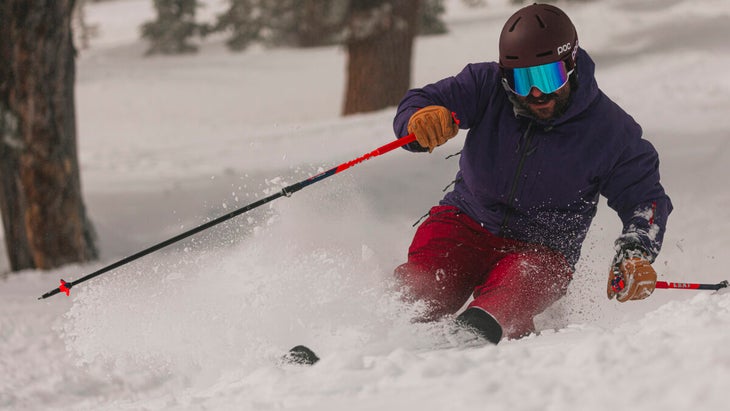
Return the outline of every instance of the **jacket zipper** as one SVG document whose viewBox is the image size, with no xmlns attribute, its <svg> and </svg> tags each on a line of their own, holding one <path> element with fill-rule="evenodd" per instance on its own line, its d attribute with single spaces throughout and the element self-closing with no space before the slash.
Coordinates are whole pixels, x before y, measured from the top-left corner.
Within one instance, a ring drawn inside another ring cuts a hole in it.
<svg viewBox="0 0 730 411">
<path fill-rule="evenodd" d="M 524 140 L 524 144 L 521 149 L 521 156 L 512 183 L 508 198 L 507 209 L 500 228 L 501 235 L 504 235 L 509 221 L 510 211 L 514 203 L 516 193 L 527 156 L 532 153 L 531 146 L 532 138 L 534 134 L 533 127 L 534 122 L 531 121 L 528 126 L 520 141 Z"/>
</svg>

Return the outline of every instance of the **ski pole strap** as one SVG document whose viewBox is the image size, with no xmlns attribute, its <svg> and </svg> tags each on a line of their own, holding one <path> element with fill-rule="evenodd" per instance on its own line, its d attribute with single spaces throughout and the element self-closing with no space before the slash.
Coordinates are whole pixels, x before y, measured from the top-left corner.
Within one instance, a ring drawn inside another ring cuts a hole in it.
<svg viewBox="0 0 730 411">
<path fill-rule="evenodd" d="M 684 283 L 658 281 L 656 281 L 656 289 L 674 289 L 697 290 L 719 290 L 723 288 L 727 288 L 729 286 L 729 282 L 725 280 L 717 284 Z"/>
</svg>

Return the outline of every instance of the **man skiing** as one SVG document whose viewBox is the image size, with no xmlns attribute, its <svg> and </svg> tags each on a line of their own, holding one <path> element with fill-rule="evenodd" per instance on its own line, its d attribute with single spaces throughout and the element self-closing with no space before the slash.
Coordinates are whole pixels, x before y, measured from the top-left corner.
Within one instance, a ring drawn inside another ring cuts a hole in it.
<svg viewBox="0 0 730 411">
<path fill-rule="evenodd" d="M 607 294 L 621 302 L 649 297 L 655 288 L 656 274 L 651 264 L 658 255 L 672 205 L 660 182 L 657 151 L 642 136 L 641 127 L 598 88 L 594 75 L 594 63 L 586 52 L 579 48 L 576 29 L 565 12 L 551 5 L 534 4 L 518 10 L 505 24 L 499 39 L 499 62 L 470 64 L 457 75 L 408 92 L 399 105 L 393 127 L 399 138 L 414 133 L 417 140 L 406 147 L 409 151 L 432 151 L 464 129 L 468 129 L 453 189 L 430 211 L 428 217 L 419 227 L 409 249 L 407 262 L 394 270 L 407 298 L 427 302 L 423 320 L 434 320 L 459 311 L 473 293 L 474 299 L 456 321 L 495 345 L 503 337 L 518 338 L 534 331 L 533 318 L 565 294 L 589 227 L 597 209 L 598 197 L 603 194 L 624 223 L 622 233 L 615 242 L 616 255 L 609 271 Z"/>
</svg>

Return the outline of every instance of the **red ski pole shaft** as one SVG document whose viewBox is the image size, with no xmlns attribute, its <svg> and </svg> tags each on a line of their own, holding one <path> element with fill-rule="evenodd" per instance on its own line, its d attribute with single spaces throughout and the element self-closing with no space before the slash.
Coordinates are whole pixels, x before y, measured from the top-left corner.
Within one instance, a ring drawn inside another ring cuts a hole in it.
<svg viewBox="0 0 730 411">
<path fill-rule="evenodd" d="M 382 146 L 362 156 L 302 181 L 286 187 L 276 193 L 240 208 L 192 229 L 122 259 L 74 281 L 66 282 L 61 278 L 60 286 L 49 291 L 37 299 L 41 300 L 62 292 L 68 295 L 72 287 L 138 259 L 221 223 L 281 197 L 287 197 L 304 188 L 371 158 L 381 155 L 410 143 L 416 140 L 415 134 L 410 134 Z"/>
<path fill-rule="evenodd" d="M 672 282 L 656 281 L 656 289 L 674 289 L 697 290 L 718 290 L 723 288 L 727 288 L 729 284 L 727 280 L 725 280 L 717 284 L 684 283 Z"/>
</svg>

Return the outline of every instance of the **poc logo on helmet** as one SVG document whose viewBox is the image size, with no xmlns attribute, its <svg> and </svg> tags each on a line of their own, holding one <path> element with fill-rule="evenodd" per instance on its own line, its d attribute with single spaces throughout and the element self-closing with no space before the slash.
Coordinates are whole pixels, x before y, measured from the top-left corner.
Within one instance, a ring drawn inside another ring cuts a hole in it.
<svg viewBox="0 0 730 411">
<path fill-rule="evenodd" d="M 563 45 L 558 47 L 557 50 L 558 55 L 560 55 L 570 50 L 571 50 L 572 46 L 571 43 L 567 43 Z"/>
</svg>

